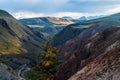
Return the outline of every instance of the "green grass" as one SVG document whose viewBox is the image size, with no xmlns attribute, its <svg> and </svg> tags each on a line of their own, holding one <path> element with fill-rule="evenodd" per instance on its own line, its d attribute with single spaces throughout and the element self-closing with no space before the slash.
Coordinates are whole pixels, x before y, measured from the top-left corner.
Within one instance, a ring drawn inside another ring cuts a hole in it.
<svg viewBox="0 0 120 80">
<path fill-rule="evenodd" d="M 15 54 L 23 52 L 26 50 L 21 47 L 21 43 L 15 36 L 10 34 L 9 31 L 1 26 L 0 27 L 0 33 L 1 31 L 0 36 L 0 53 L 6 54 L 13 53 L 17 53 Z"/>
</svg>

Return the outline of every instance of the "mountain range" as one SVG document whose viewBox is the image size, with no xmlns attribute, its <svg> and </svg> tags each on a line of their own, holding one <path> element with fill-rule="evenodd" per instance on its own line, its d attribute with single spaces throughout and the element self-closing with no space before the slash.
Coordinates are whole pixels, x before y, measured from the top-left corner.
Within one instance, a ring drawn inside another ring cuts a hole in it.
<svg viewBox="0 0 120 80">
<path fill-rule="evenodd" d="M 47 36 L 54 35 L 60 32 L 62 29 L 71 24 L 73 24 L 81 22 L 88 20 L 99 18 L 104 16 L 91 16 L 87 17 L 83 16 L 78 19 L 72 19 L 74 18 L 67 16 L 65 16 L 61 18 L 57 17 L 43 17 L 29 18 L 24 18 L 19 20 L 20 22 L 31 27 L 34 31 L 39 33 L 40 31 L 44 36 L 45 34 L 45 38 Z"/>
<path fill-rule="evenodd" d="M 60 58 L 63 62 L 59 67 L 55 77 L 55 80 L 68 80 L 68 78 L 71 77 L 69 80 L 107 80 L 109 79 L 114 80 L 118 80 L 120 79 L 119 74 L 120 74 L 119 72 L 120 68 L 117 66 L 120 66 L 119 63 L 120 57 L 119 52 L 120 46 L 120 35 L 119 37 L 120 29 L 120 13 L 116 14 L 105 17 L 92 20 L 85 21 L 80 23 L 70 25 L 65 28 L 59 33 L 55 36 L 51 42 L 51 44 L 59 48 L 60 49 L 59 54 L 59 60 Z M 117 58 L 114 56 L 118 56 Z M 74 75 L 72 74 L 77 73 Z M 72 37 L 71 35 L 72 33 Z M 109 66 L 111 67 L 108 67 Z M 114 68 L 115 67 L 117 68 Z"/>
<path fill-rule="evenodd" d="M 56 71 L 54 71 L 53 76 L 52 74 L 53 80 L 120 80 L 120 47 L 120 13 L 114 14 L 112 15 L 99 18 L 87 20 L 86 21 L 84 16 L 82 21 L 75 22 L 77 21 L 69 17 L 58 18 L 56 17 L 48 17 L 32 18 L 16 20 L 14 17 L 7 12 L 3 10 L 0 10 L 0 80 L 29 80 L 27 76 L 26 77 L 28 71 L 32 70 L 35 68 L 35 64 L 41 62 L 40 55 L 41 54 L 47 51 L 45 50 L 47 49 L 43 49 L 43 45 L 46 43 L 58 49 L 58 53 L 56 54 L 58 58 L 59 64 L 55 67 Z M 54 37 L 50 40 L 47 39 L 52 35 L 54 35 Z M 33 71 L 37 74 L 38 74 L 39 71 Z M 31 74 L 30 72 L 31 76 L 33 76 L 32 72 Z M 35 80 L 41 80 L 39 78 Z"/>
<path fill-rule="evenodd" d="M 35 32 L 37 32 L 35 31 L 40 32 L 44 35 L 45 35 L 45 38 L 47 36 L 54 35 L 61 31 L 64 27 L 70 24 L 73 24 L 74 23 L 73 19 L 68 18 L 64 18 L 52 17 L 36 17 L 38 18 L 34 18 L 20 19 L 19 21 L 24 24 L 30 26 Z"/>
</svg>

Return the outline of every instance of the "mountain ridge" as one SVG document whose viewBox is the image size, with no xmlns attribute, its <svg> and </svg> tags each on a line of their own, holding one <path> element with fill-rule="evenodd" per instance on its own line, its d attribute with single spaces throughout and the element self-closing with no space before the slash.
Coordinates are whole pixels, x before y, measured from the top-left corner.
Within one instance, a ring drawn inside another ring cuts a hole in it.
<svg viewBox="0 0 120 80">
<path fill-rule="evenodd" d="M 23 64 L 29 64 L 32 60 L 36 61 L 38 58 L 38 56 L 42 50 L 41 47 L 44 42 L 45 42 L 44 38 L 42 38 L 42 34 L 38 34 L 40 35 L 38 37 L 35 32 L 30 28 L 29 27 L 24 25 L 19 22 L 8 13 L 6 11 L 2 11 L 1 13 L 0 11 L 0 61 L 4 62 L 5 63 L 14 68 L 18 68 Z M 4 12 L 5 15 L 1 14 Z M 24 60 L 26 61 L 23 61 Z"/>
<path fill-rule="evenodd" d="M 56 45 L 54 45 L 60 49 L 58 55 L 60 55 L 59 59 L 63 60 L 63 63 L 60 64 L 58 68 L 58 70 L 55 76 L 55 80 L 63 80 L 61 79 L 67 80 L 70 78 L 70 79 L 71 80 L 80 80 L 78 79 L 87 80 L 93 80 L 92 76 L 88 77 L 88 79 L 86 75 L 80 76 L 76 74 L 71 79 L 70 77 L 74 74 L 78 71 L 82 72 L 82 68 L 86 67 L 88 68 L 93 64 L 89 65 L 90 61 L 92 63 L 94 63 L 94 60 L 92 61 L 90 60 L 94 59 L 100 59 L 95 57 L 99 57 L 102 58 L 101 55 L 105 56 L 105 51 L 109 49 L 109 48 L 116 43 L 116 44 L 116 46 L 119 45 L 119 42 L 120 36 L 119 37 L 120 29 L 120 20 L 119 14 L 110 16 L 98 19 L 86 21 L 85 22 L 69 25 L 70 26 L 74 27 L 85 28 L 82 26 L 88 26 L 86 29 L 79 33 L 75 36 L 66 41 L 65 42 L 62 46 L 59 47 L 60 44 Z M 118 48 L 115 47 L 116 53 L 115 55 L 117 55 L 118 55 L 117 53 L 119 53 L 119 49 L 120 47 L 118 46 Z M 95 70 L 94 69 L 90 67 L 90 71 L 92 71 L 89 75 L 95 74 L 96 73 L 91 70 Z M 112 56 L 107 55 L 105 59 L 106 61 L 109 60 L 110 56 L 111 58 Z M 83 74 L 88 74 L 84 71 L 89 70 L 85 68 L 85 70 L 83 69 L 84 70 Z M 106 64 L 104 64 L 105 70 L 106 68 L 108 63 Z M 65 31 L 58 35 L 64 35 L 63 33 L 65 32 Z M 95 60 L 98 62 L 95 64 L 99 64 L 99 60 Z M 58 38 L 60 38 L 64 40 L 64 38 L 60 37 Z M 98 65 L 97 67 L 94 67 L 98 69 L 99 69 Z M 112 76 L 112 69 L 110 73 Z M 116 68 L 116 70 L 119 70 L 119 68 Z M 116 72 L 119 74 L 119 71 Z M 113 64 L 115 63 L 113 60 Z M 98 76 L 94 76 L 94 78 L 96 77 Z M 54 44 L 55 41 L 53 41 Z M 108 53 L 109 55 L 108 51 L 106 54 Z M 115 58 L 115 56 L 114 56 L 114 60 Z M 82 75 L 82 74 L 83 73 L 79 74 Z M 94 79 L 97 80 L 97 79 L 98 78 Z M 68 36 L 63 36 L 66 37 Z M 55 40 L 54 38 L 52 39 Z M 113 48 L 112 46 L 111 49 Z M 111 54 L 113 55 L 112 52 Z M 118 59 L 120 58 L 119 56 Z M 119 61 L 117 64 L 118 65 Z M 85 66 L 88 65 L 90 66 Z M 105 80 L 107 80 L 106 78 Z M 56 39 L 56 36 L 55 37 Z M 69 67 L 70 66 L 72 67 Z M 99 71 L 98 72 L 99 74 Z"/>
<path fill-rule="evenodd" d="M 71 19 L 66 18 L 52 17 L 35 17 L 37 18 L 32 18 L 20 19 L 19 21 L 24 24 L 30 26 L 33 30 L 37 32 L 41 32 L 44 36 L 50 36 L 51 34 L 51 36 L 56 34 L 60 32 L 63 28 L 70 24 L 73 24 L 75 22 Z"/>
</svg>

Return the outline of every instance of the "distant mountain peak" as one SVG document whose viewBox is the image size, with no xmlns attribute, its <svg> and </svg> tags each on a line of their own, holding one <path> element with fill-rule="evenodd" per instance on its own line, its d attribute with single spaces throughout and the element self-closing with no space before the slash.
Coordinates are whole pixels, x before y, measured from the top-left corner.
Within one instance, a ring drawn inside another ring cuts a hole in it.
<svg viewBox="0 0 120 80">
<path fill-rule="evenodd" d="M 61 18 L 66 19 L 74 19 L 72 17 L 68 16 L 64 16 Z"/>
<path fill-rule="evenodd" d="M 88 20 L 87 19 L 87 17 L 83 16 L 79 18 L 79 20 L 84 21 Z"/>
</svg>

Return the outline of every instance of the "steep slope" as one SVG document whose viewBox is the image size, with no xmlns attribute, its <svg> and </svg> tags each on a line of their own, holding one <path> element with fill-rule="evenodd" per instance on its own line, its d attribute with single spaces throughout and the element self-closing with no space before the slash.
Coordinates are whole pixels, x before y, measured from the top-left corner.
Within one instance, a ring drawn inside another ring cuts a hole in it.
<svg viewBox="0 0 120 80">
<path fill-rule="evenodd" d="M 0 80 L 13 80 L 11 79 L 16 80 L 18 80 L 21 79 L 16 76 L 18 75 L 15 75 L 14 71 L 9 67 L 7 67 L 9 66 L 2 63 L 0 63 Z"/>
<path fill-rule="evenodd" d="M 117 66 L 120 64 L 118 64 L 119 62 L 115 60 L 114 60 L 116 57 L 119 53 L 120 45 L 119 47 L 120 41 L 120 22 L 119 18 L 116 19 L 116 15 L 118 16 L 118 14 L 117 14 L 113 16 L 115 16 L 115 19 L 112 15 L 112 17 L 113 19 L 109 18 L 109 20 L 108 21 L 105 17 L 106 20 L 101 20 L 101 21 L 96 23 L 95 19 L 93 23 L 93 21 L 88 21 L 91 23 L 86 22 L 87 26 L 89 24 L 90 26 L 90 24 L 92 25 L 81 32 L 79 33 L 74 37 L 68 40 L 60 47 L 59 46 L 60 51 L 58 55 L 60 55 L 60 59 L 65 61 L 58 67 L 58 70 L 56 74 L 55 80 L 66 80 L 70 77 L 75 73 L 80 70 L 80 74 L 82 75 L 84 76 L 79 76 L 76 74 L 78 76 L 77 78 L 76 79 L 74 75 L 70 80 L 93 80 L 93 78 L 96 78 L 95 80 L 97 80 L 97 75 L 92 78 L 92 77 L 95 73 L 93 68 L 92 68 L 95 60 L 98 61 L 94 64 L 98 64 L 98 66 L 95 66 L 96 70 L 96 73 L 98 69 L 98 74 L 99 72 L 99 63 L 103 62 L 99 60 L 101 59 L 105 59 L 105 61 L 109 61 L 110 60 L 114 67 L 114 63 L 116 67 Z M 83 75 L 85 72 L 86 75 L 86 70 L 91 69 L 89 75 L 90 76 Z M 107 64 L 103 64 L 104 65 L 106 65 L 100 70 L 107 69 Z M 119 68 L 115 68 L 116 71 L 117 69 L 117 73 L 115 74 L 119 75 Z M 115 56 L 112 58 L 113 60 L 111 60 L 111 58 L 114 53 L 115 53 Z M 111 51 L 113 50 L 117 51 L 115 52 L 117 53 Z M 112 76 L 112 69 L 110 73 Z M 105 76 L 106 79 L 104 80 L 107 80 L 107 77 Z M 81 23 L 84 24 L 85 24 L 85 22 Z M 82 79 L 78 78 L 78 77 L 82 77 L 80 78 Z M 83 71 L 83 74 L 82 73 L 81 71 Z M 111 56 L 108 55 L 111 54 Z M 102 80 L 104 78 L 100 79 Z M 105 55 L 108 54 L 107 56 Z M 119 56 L 118 59 L 120 58 Z M 100 64 L 100 65 L 101 66 L 102 64 Z M 113 75 L 115 76 L 114 73 Z M 79 24 L 81 24 L 80 22 Z M 84 68 L 85 66 L 85 70 Z M 90 65 L 90 68 L 89 67 Z M 83 67 L 83 70 L 82 69 Z"/>
<path fill-rule="evenodd" d="M 98 16 L 88 16 L 87 19 L 89 20 L 101 18 L 106 16 L 104 15 L 100 15 Z"/>
<path fill-rule="evenodd" d="M 56 34 L 54 38 L 51 42 L 52 45 L 55 46 L 60 47 L 61 46 L 67 41 L 73 38 L 87 28 L 79 28 L 73 27 L 70 25 L 68 26 L 61 31 L 60 33 Z"/>
<path fill-rule="evenodd" d="M 4 54 L 15 53 L 23 53 L 30 52 L 28 51 L 32 48 L 35 49 L 33 48 L 37 46 L 39 47 L 38 43 L 39 44 L 42 44 L 39 42 L 43 42 L 42 35 L 41 36 L 41 37 L 36 36 L 34 32 L 28 27 L 20 23 L 15 19 L 8 13 L 4 11 L 0 10 L 0 45 L 1 43 L 0 47 L 1 47 L 0 53 Z M 29 47 L 29 50 L 28 47 L 27 49 L 28 45 Z M 31 46 L 29 46 L 29 45 L 31 44 Z"/>
<path fill-rule="evenodd" d="M 62 31 L 55 35 L 51 42 L 51 45 L 56 46 L 58 47 L 64 45 L 62 44 L 67 43 L 65 42 L 75 37 L 81 33 L 81 32 L 89 27 L 93 24 L 95 23 L 91 23 L 87 24 L 83 22 L 84 23 L 77 23 L 66 26 Z"/>
<path fill-rule="evenodd" d="M 114 21 L 103 21 L 105 22 L 101 22 L 97 24 L 92 25 L 91 27 L 83 31 L 77 36 L 74 38 L 67 41 L 66 42 L 62 47 L 61 49 L 61 53 L 64 52 L 68 52 L 65 54 L 69 54 L 73 53 L 77 46 L 79 47 L 80 44 L 81 46 L 81 42 L 83 42 L 90 38 L 91 37 L 98 34 L 99 33 L 100 33 L 106 29 L 112 27 L 116 27 L 120 25 L 120 22 Z"/>
<path fill-rule="evenodd" d="M 93 25 L 101 24 L 101 26 L 104 26 L 102 27 L 100 27 L 104 29 L 104 27 L 106 28 L 105 26 L 110 25 L 112 26 L 112 23 L 114 27 L 114 23 L 115 24 L 120 22 L 120 13 L 116 13 L 118 14 L 114 14 L 109 16 L 104 17 L 91 20 L 89 20 L 77 23 L 69 25 L 69 27 L 73 27 L 71 29 L 67 34 L 73 34 L 75 34 L 73 33 L 77 31 L 72 32 L 73 29 L 76 28 L 77 28 L 76 31 L 79 27 L 80 29 L 84 28 L 88 28 Z M 59 44 L 62 39 L 63 43 L 67 41 L 66 38 L 68 39 L 68 40 L 73 38 L 74 37 L 75 37 L 81 33 L 77 33 L 75 36 L 71 37 L 68 37 L 71 36 L 71 35 L 68 36 L 68 35 L 63 34 L 68 30 L 66 26 L 66 29 L 62 30 L 61 32 L 56 35 L 55 36 L 52 41 L 52 43 L 51 41 L 52 45 L 57 46 L 61 46 L 61 44 Z M 57 36 L 60 35 L 59 37 Z M 102 23 L 103 21 L 103 25 Z M 113 21 L 115 22 L 112 22 Z M 57 45 L 54 45 L 55 44 Z"/>
<path fill-rule="evenodd" d="M 100 59 L 102 59 L 102 58 L 106 60 L 105 61 L 111 60 L 112 61 L 111 59 L 108 59 L 112 57 L 113 61 L 114 62 L 110 62 L 114 64 L 115 63 L 114 59 L 116 58 L 115 56 L 120 55 L 119 54 L 120 44 L 120 28 L 110 28 L 108 29 L 107 29 L 99 33 L 97 33 L 92 36 L 88 38 L 84 41 L 80 41 L 79 37 L 78 39 L 74 39 L 72 40 L 63 47 L 64 51 L 61 51 L 66 58 L 67 55 L 67 58 L 64 63 L 63 63 L 59 66 L 58 71 L 56 74 L 56 76 L 55 80 L 62 80 L 62 79 L 66 80 L 76 72 L 79 70 L 80 70 L 85 67 L 85 69 L 83 73 L 87 74 L 86 73 L 86 71 L 87 69 L 88 71 L 88 66 L 85 65 L 87 65 L 91 66 L 89 69 L 91 69 L 90 71 L 93 71 L 89 74 L 90 75 L 95 73 L 92 69 L 95 70 L 92 68 L 91 67 L 93 67 L 94 61 L 98 61 L 95 63 L 98 64 L 98 66 L 94 66 L 98 69 L 99 69 L 99 63 Z M 88 77 L 84 75 L 82 76 L 78 76 L 84 78 L 81 80 L 91 80 L 93 79 L 89 79 L 93 76 L 90 76 L 90 78 L 87 78 Z M 105 69 L 107 68 L 107 64 L 104 64 Z M 112 50 L 118 51 L 116 52 L 112 52 Z M 117 64 L 114 66 L 118 65 L 119 62 L 116 62 Z M 118 56 L 118 60 L 120 57 Z M 116 70 L 118 69 L 120 68 L 116 68 Z M 111 56 L 108 55 L 111 54 Z M 114 54 L 114 57 L 112 55 Z M 105 58 L 103 57 L 104 55 L 105 57 Z M 92 62 L 91 63 L 91 64 L 88 63 Z M 100 58 L 99 60 L 99 56 Z M 118 72 L 117 74 L 119 74 Z M 77 80 L 76 78 L 75 80 Z M 96 78 L 95 80 L 97 80 Z M 105 80 L 107 80 L 106 78 Z M 72 67 L 69 67 L 70 66 Z M 99 71 L 98 72 L 99 74 Z"/>
<path fill-rule="evenodd" d="M 104 39 L 104 43 L 99 41 L 96 42 L 99 42 L 99 46 L 96 45 L 95 47 L 96 47 L 94 51 L 95 54 L 97 50 L 97 52 L 98 56 L 94 58 L 89 58 L 85 60 L 86 62 L 84 63 L 91 62 L 85 65 L 87 66 L 84 67 L 68 80 L 80 80 L 78 79 L 87 80 L 110 80 L 108 79 L 113 80 L 118 80 L 120 79 L 119 74 L 120 76 L 120 66 L 119 68 L 120 64 L 120 35 L 119 37 L 120 32 L 120 28 L 110 28 L 108 29 L 101 33 L 101 34 L 105 35 L 103 36 L 105 40 Z M 91 55 L 89 55 L 90 57 L 93 53 L 93 51 Z M 100 46 L 101 48 L 99 51 Z M 105 46 L 108 45 L 110 46 Z M 100 55 L 98 55 L 99 54 L 100 52 Z"/>
<path fill-rule="evenodd" d="M 99 56 L 94 59 L 88 64 L 83 68 L 76 73 L 76 74 L 72 76 L 69 80 L 119 80 L 120 78 L 119 74 L 120 76 L 120 50 L 119 52 L 120 48 L 119 45 L 120 45 L 118 42 L 117 45 L 118 43 L 117 47 L 115 42 L 114 44 L 109 47 L 109 49 L 112 49 L 106 53 L 103 54 Z M 114 49 L 117 48 L 119 49 Z"/>
<path fill-rule="evenodd" d="M 0 61 L 6 64 L 15 69 L 17 69 L 24 64 L 28 64 L 32 62 L 32 61 L 36 61 L 37 60 L 39 56 L 38 55 L 40 54 L 41 48 L 42 42 L 43 44 L 45 40 L 42 38 L 42 34 L 41 33 L 38 37 L 36 34 L 32 29 L 27 26 L 24 25 L 20 23 L 8 13 L 6 11 L 0 10 Z"/>
<path fill-rule="evenodd" d="M 86 24 L 93 23 L 97 23 L 103 21 L 107 21 L 105 20 L 110 21 L 117 21 L 115 20 L 120 21 L 120 13 L 115 13 L 117 14 L 113 14 L 109 16 L 99 18 L 91 20 L 89 20 L 85 22 Z"/>
</svg>

